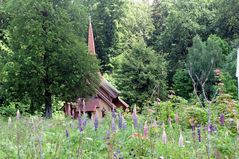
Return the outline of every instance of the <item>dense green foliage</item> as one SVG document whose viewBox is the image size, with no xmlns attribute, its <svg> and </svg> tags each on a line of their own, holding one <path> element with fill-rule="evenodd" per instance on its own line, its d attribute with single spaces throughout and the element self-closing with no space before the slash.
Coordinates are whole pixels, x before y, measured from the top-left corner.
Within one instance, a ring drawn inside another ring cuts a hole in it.
<svg viewBox="0 0 239 159">
<path fill-rule="evenodd" d="M 34 1 L 34 0 L 14 2 L 10 0 L 5 4 L 5 10 L 9 15 L 10 20 L 7 29 L 9 37 L 9 52 L 1 52 L 2 59 L 1 64 L 3 64 L 2 71 L 1 85 L 2 89 L 6 91 L 6 102 L 22 102 L 30 105 L 29 111 L 33 113 L 36 109 L 41 111 L 43 103 L 45 106 L 45 115 L 51 118 L 52 110 L 52 103 L 53 97 L 59 100 L 74 101 L 80 96 L 85 97 L 93 93 L 98 84 L 98 73 L 97 60 L 88 54 L 86 44 L 83 38 L 87 28 L 87 15 L 82 5 L 76 1 L 72 2 L 67 0 L 63 1 Z"/>
<path fill-rule="evenodd" d="M 210 98 L 214 92 L 213 91 L 213 86 L 216 82 L 215 83 L 214 71 L 215 69 L 220 68 L 221 64 L 222 54 L 222 50 L 216 41 L 215 41 L 210 36 L 206 42 L 202 42 L 199 36 L 197 36 L 193 38 L 193 46 L 188 49 L 187 62 L 187 68 L 189 71 L 192 79 L 195 84 L 195 86 L 201 93 L 203 88 L 205 88 L 206 94 L 208 98 Z"/>
<path fill-rule="evenodd" d="M 191 1 L 185 0 L 155 0 L 150 6 L 147 1 L 137 2 L 130 0 L 75 0 L 51 1 L 47 0 L 36 2 L 32 0 L 21 0 L 16 3 L 12 0 L 2 0 L 0 7 L 0 87 L 0 103 L 4 108 L 4 112 L 13 107 L 19 108 L 21 104 L 28 113 L 42 110 L 42 104 L 50 101 L 44 93 L 49 94 L 56 103 L 61 100 L 75 100 L 76 96 L 86 96 L 92 93 L 92 89 L 86 83 L 86 79 L 90 79 L 94 84 L 98 62 L 93 58 L 88 56 L 86 45 L 88 16 L 91 16 L 95 39 L 96 51 L 102 73 L 106 73 L 108 78 L 122 92 L 122 96 L 130 105 L 137 104 L 141 107 L 153 102 L 155 98 L 166 99 L 169 89 L 185 99 L 193 98 L 193 84 L 188 74 L 189 64 L 191 62 L 195 80 L 195 73 L 202 79 L 196 80 L 197 94 L 201 94 L 199 83 L 206 80 L 205 87 L 208 97 L 212 96 L 215 92 L 217 80 L 214 76 L 214 68 L 220 68 L 221 72 L 220 82 L 224 84 L 224 92 L 230 94 L 236 99 L 236 83 L 235 79 L 236 61 L 236 50 L 239 44 L 238 13 L 239 3 L 235 0 L 229 2 L 225 0 L 195 0 Z M 144 70 L 144 74 L 132 72 L 139 69 L 140 64 Z M 213 57 L 214 63 L 210 71 L 207 70 Z M 151 63 L 146 65 L 142 59 L 148 59 Z M 137 44 L 138 38 L 144 41 Z M 136 60 L 138 65 L 131 67 Z M 132 83 L 131 78 L 137 80 Z M 204 75 L 209 71 L 209 76 Z"/>
<path fill-rule="evenodd" d="M 152 38 L 152 44 L 158 51 L 162 50 L 164 52 L 169 54 L 168 59 L 170 63 L 168 68 L 169 76 L 169 81 L 172 82 L 172 77 L 178 67 L 183 67 L 183 63 L 185 60 L 185 56 L 187 53 L 187 47 L 192 46 L 192 38 L 198 33 L 204 40 L 210 33 L 210 27 L 208 24 L 212 23 L 215 14 L 213 12 L 210 8 L 210 3 L 204 0 L 194 1 L 181 0 L 177 1 L 172 0 L 162 1 L 157 0 L 154 2 L 153 9 L 152 17 L 154 20 L 154 24 L 156 29 Z"/>
<path fill-rule="evenodd" d="M 176 72 L 173 77 L 173 83 L 174 81 L 173 88 L 174 92 L 175 90 L 176 95 L 180 96 L 186 99 L 189 99 L 190 97 L 191 92 L 192 94 L 193 89 L 192 82 L 188 73 L 187 69 L 180 69 L 176 70 Z"/>
<path fill-rule="evenodd" d="M 239 158 L 239 113 L 237 95 L 236 62 L 239 43 L 239 0 L 156 0 L 151 4 L 144 0 L 88 0 L 0 0 L 0 116 L 14 116 L 18 109 L 23 116 L 9 119 L 8 124 L 5 117 L 0 117 L 0 158 L 127 158 Z M 104 119 L 100 119 L 97 126 L 85 116 L 81 116 L 80 120 L 73 120 L 58 114 L 65 101 L 75 101 L 77 97 L 87 97 L 93 94 L 99 83 L 99 70 L 121 92 L 121 96 L 131 106 L 136 105 L 138 109 L 134 109 L 133 116 L 127 111 L 123 113 L 125 119 L 120 118 L 119 110 L 116 118 L 112 119 L 113 115 L 108 113 Z M 89 15 L 92 22 L 94 33 L 97 57 L 100 61 L 87 53 L 87 30 Z M 47 120 L 30 115 L 44 115 L 50 118 L 54 112 L 54 119 Z M 142 114 L 136 116 L 136 110 Z"/>
<path fill-rule="evenodd" d="M 139 104 L 142 108 L 142 104 L 147 101 L 153 101 L 157 98 L 165 98 L 166 96 L 165 92 L 167 88 L 166 85 L 166 79 L 167 75 L 166 68 L 167 64 L 163 56 L 159 54 L 155 53 L 155 51 L 151 48 L 147 47 L 143 40 L 139 40 L 134 42 L 131 47 L 131 50 L 123 54 L 121 59 L 119 59 L 120 65 L 116 72 L 116 83 L 118 87 L 122 89 L 122 94 L 125 98 L 128 103 L 133 104 Z"/>
<path fill-rule="evenodd" d="M 216 15 L 215 20 L 216 21 L 214 25 L 216 32 L 220 36 L 230 40 L 233 39 L 238 39 L 239 37 L 239 11 L 238 9 L 239 5 L 239 1 L 235 0 L 227 1 L 223 0 L 220 0 L 212 2 L 213 5 L 211 6 L 216 8 L 215 11 Z"/>
<path fill-rule="evenodd" d="M 115 46 L 117 42 L 117 37 L 118 21 L 125 16 L 124 11 L 125 4 L 124 0 L 110 0 L 112 1 L 104 0 L 95 1 L 97 0 L 90 2 L 89 0 L 88 6 L 89 4 L 89 12 L 92 17 L 94 30 L 95 32 L 96 47 L 96 51 L 98 56 L 101 61 L 101 67 L 103 72 L 112 69 L 109 65 L 110 57 L 116 54 L 117 54 L 115 50 Z"/>
</svg>

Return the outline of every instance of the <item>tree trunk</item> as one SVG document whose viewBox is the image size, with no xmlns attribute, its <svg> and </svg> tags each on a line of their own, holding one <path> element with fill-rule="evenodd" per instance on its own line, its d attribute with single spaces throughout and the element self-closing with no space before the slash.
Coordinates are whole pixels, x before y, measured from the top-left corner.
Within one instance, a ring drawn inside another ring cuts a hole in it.
<svg viewBox="0 0 239 159">
<path fill-rule="evenodd" d="M 45 117 L 47 118 L 51 118 L 52 116 L 52 96 L 49 90 L 47 89 L 45 89 L 45 95 L 44 93 L 45 103 Z"/>
<path fill-rule="evenodd" d="M 48 61 L 49 55 L 46 53 L 44 57 L 44 61 L 46 68 L 46 73 L 44 81 L 45 93 L 44 91 L 45 107 L 45 117 L 47 118 L 51 118 L 52 116 L 52 92 L 50 90 L 51 83 L 49 77 L 49 68 L 47 63 Z"/>
<path fill-rule="evenodd" d="M 45 77 L 44 80 L 44 84 L 45 90 L 44 94 L 45 104 L 45 117 L 47 118 L 51 118 L 52 116 L 52 92 L 50 91 L 51 81 L 49 78 L 49 66 L 48 68 L 49 54 L 47 53 L 45 53 L 44 58 L 44 64 L 46 67 L 45 71 L 46 71 Z"/>
<path fill-rule="evenodd" d="M 45 92 L 44 91 L 45 108 L 45 117 L 47 118 L 51 118 L 52 116 L 52 92 L 50 91 L 51 81 L 50 77 L 49 76 L 49 66 L 50 54 L 50 50 L 48 48 L 46 43 L 45 43 L 44 48 L 45 46 L 45 51 L 43 61 L 43 65 L 45 68 L 44 86 Z M 48 34 L 48 30 L 47 26 L 48 26 L 46 23 L 45 18 L 43 18 L 42 29 L 44 30 L 46 41 L 44 41 L 47 42 Z M 48 17 L 49 13 L 48 12 L 44 10 L 45 11 L 41 11 L 42 16 L 47 17 Z"/>
</svg>

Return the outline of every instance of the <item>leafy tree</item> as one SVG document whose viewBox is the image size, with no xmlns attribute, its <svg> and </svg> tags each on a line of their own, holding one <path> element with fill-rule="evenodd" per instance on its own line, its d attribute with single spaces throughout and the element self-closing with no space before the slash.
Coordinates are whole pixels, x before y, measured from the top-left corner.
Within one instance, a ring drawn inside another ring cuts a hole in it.
<svg viewBox="0 0 239 159">
<path fill-rule="evenodd" d="M 231 1 L 223 0 L 215 0 L 213 5 L 216 9 L 215 15 L 216 14 L 214 30 L 216 31 L 216 33 L 224 38 L 231 39 L 239 38 L 239 9 L 238 11 L 239 5 L 239 1 L 237 0 L 229 0 Z"/>
<path fill-rule="evenodd" d="M 217 68 L 221 68 L 222 49 L 220 47 L 217 42 L 216 42 L 211 38 L 207 38 L 209 39 L 205 42 L 204 43 L 198 35 L 193 38 L 193 46 L 188 49 L 187 62 L 187 67 L 189 71 L 191 77 L 193 81 L 194 86 L 200 91 L 196 93 L 202 94 L 201 93 L 202 89 L 205 89 L 207 97 L 210 98 L 212 94 L 213 90 L 213 87 L 212 87 L 215 82 L 214 74 L 214 70 Z"/>
<path fill-rule="evenodd" d="M 110 57 L 114 55 L 114 47 L 116 43 L 117 34 L 116 36 L 117 28 L 117 24 L 119 20 L 120 19 L 124 17 L 124 12 L 123 7 L 124 9 L 125 1 L 123 0 L 103 0 L 95 1 L 91 0 L 93 1 L 88 1 L 88 7 L 90 14 L 92 17 L 92 22 L 94 30 L 95 41 L 96 51 L 98 56 L 101 61 L 101 70 L 104 72 L 110 70 L 111 68 L 112 67 L 108 66 Z"/>
<path fill-rule="evenodd" d="M 223 88 L 222 88 L 224 92 L 224 93 L 229 94 L 235 99 L 239 98 L 238 97 L 237 86 L 237 80 L 232 78 L 230 74 L 227 72 L 223 72 L 220 77 L 221 81 L 223 85 Z"/>
<path fill-rule="evenodd" d="M 142 104 L 147 100 L 154 100 L 158 97 L 165 98 L 166 94 L 167 85 L 166 84 L 166 80 L 167 74 L 166 69 L 167 63 L 162 55 L 158 54 L 151 48 L 146 45 L 143 40 L 137 40 L 131 45 L 132 49 L 122 55 L 119 68 L 116 71 L 116 75 L 115 75 L 117 87 L 121 88 L 122 94 L 129 104 L 139 104 L 142 108 Z"/>
<path fill-rule="evenodd" d="M 7 58 L 4 64 L 3 90 L 6 90 L 10 95 L 12 101 L 20 101 L 24 100 L 30 103 L 32 110 L 41 109 L 42 105 L 45 104 L 45 117 L 52 117 L 52 98 L 54 97 L 60 100 L 73 101 L 79 96 L 87 96 L 93 93 L 98 84 L 98 70 L 96 58 L 89 55 L 87 51 L 87 47 L 84 38 L 86 32 L 87 22 L 87 15 L 83 6 L 77 0 L 73 1 L 65 0 L 58 1 L 58 0 L 51 1 L 47 0 L 38 1 L 32 0 L 19 0 L 17 1 L 9 0 L 5 9 L 11 16 L 8 28 L 10 39 L 9 41 L 12 52 Z"/>
<path fill-rule="evenodd" d="M 195 35 L 198 34 L 204 39 L 207 39 L 208 35 L 210 35 L 212 31 L 212 26 L 209 24 L 213 23 L 215 15 L 214 13 L 214 9 L 210 8 L 210 1 L 202 0 L 197 1 L 179 0 L 178 1 L 172 0 L 155 0 L 153 6 L 153 11 L 152 16 L 155 28 L 154 33 L 149 43 L 159 52 L 163 52 L 168 54 L 167 59 L 169 61 L 168 76 L 168 81 L 171 85 L 173 76 L 176 70 L 180 68 L 184 67 L 184 63 L 186 58 L 187 52 L 188 47 L 192 46 L 192 40 Z"/>
<path fill-rule="evenodd" d="M 94 29 L 95 42 L 96 46 L 96 51 L 98 56 L 101 61 L 101 67 L 103 72 L 109 72 L 111 73 L 115 64 L 113 59 L 113 66 L 112 63 L 112 59 L 117 56 L 129 49 L 131 42 L 132 44 L 132 39 L 137 39 L 138 37 L 142 37 L 146 40 L 149 39 L 154 27 L 152 23 L 150 6 L 143 3 L 136 3 L 129 0 L 113 0 L 109 1 L 103 0 L 98 1 L 93 0 L 89 1 L 84 1 L 84 4 L 88 6 L 88 9 L 92 17 L 92 21 Z"/>
<path fill-rule="evenodd" d="M 117 24 L 116 41 L 113 49 L 114 51 L 114 55 L 110 57 L 110 61 L 111 67 L 114 69 L 112 70 L 117 69 L 118 65 L 116 64 L 118 64 L 117 60 L 121 58 L 121 53 L 129 51 L 133 48 L 131 48 L 133 42 L 137 39 L 142 38 L 146 41 L 150 38 L 154 30 L 154 27 L 151 16 L 151 11 L 150 6 L 144 3 L 134 3 L 126 0 L 125 5 L 124 12 L 125 16 L 121 17 Z"/>
<path fill-rule="evenodd" d="M 212 41 L 213 41 L 221 48 L 222 52 L 221 62 L 223 63 L 226 62 L 226 59 L 230 52 L 230 47 L 227 41 L 223 40 L 223 39 L 216 35 L 211 35 L 207 38 L 210 39 Z"/>
<path fill-rule="evenodd" d="M 181 96 L 185 98 L 189 98 L 190 97 L 189 94 L 193 92 L 192 82 L 188 73 L 188 70 L 183 69 L 179 68 L 181 69 L 177 69 L 176 72 L 173 77 L 173 87 L 177 95 Z M 214 67 L 218 67 L 222 68 L 223 64 L 226 60 L 226 57 L 229 53 L 229 46 L 227 42 L 219 37 L 215 35 L 210 35 L 208 38 L 207 43 L 209 43 L 209 41 L 213 42 L 215 46 L 217 46 L 221 53 L 219 53 L 216 57 L 218 61 L 213 61 L 218 65 Z M 207 57 L 210 58 L 212 57 Z M 211 78 L 213 78 L 212 76 Z"/>
<path fill-rule="evenodd" d="M 11 52 L 10 48 L 8 46 L 7 39 L 9 38 L 8 33 L 6 29 L 6 27 L 8 23 L 8 14 L 5 12 L 4 7 L 6 3 L 6 0 L 2 1 L 0 1 L 0 90 L 4 90 L 2 88 L 3 67 L 4 68 L 3 62 L 8 54 Z M 6 100 L 4 96 L 4 92 L 2 91 L 0 91 L 0 105 L 4 103 L 5 99 Z"/>
<path fill-rule="evenodd" d="M 124 50 L 129 49 L 130 45 L 134 40 L 138 38 L 142 38 L 146 41 L 149 40 L 154 30 L 154 27 L 153 22 L 151 16 L 151 10 L 150 6 L 144 3 L 137 3 L 129 2 L 125 4 L 124 12 L 125 16 L 120 19 L 117 25 L 117 33 L 116 31 L 117 37 L 117 43 L 116 50 L 119 51 L 115 54 L 119 54 L 122 52 L 117 50 L 121 49 Z"/>
<path fill-rule="evenodd" d="M 236 67 L 237 61 L 236 63 L 237 57 L 237 51 L 239 44 L 239 39 L 236 39 L 232 41 L 231 40 L 230 45 L 229 53 L 226 57 L 226 62 L 224 63 L 224 67 L 225 71 L 230 73 L 231 77 L 237 78 L 236 77 Z"/>
</svg>

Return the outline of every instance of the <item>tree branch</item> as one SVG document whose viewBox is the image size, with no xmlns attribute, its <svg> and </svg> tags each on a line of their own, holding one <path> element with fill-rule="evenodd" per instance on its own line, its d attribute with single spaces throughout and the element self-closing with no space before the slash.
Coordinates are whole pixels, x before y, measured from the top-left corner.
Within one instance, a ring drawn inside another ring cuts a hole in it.
<svg viewBox="0 0 239 159">
<path fill-rule="evenodd" d="M 196 83 L 192 75 L 192 71 L 191 64 L 190 62 L 190 67 L 188 71 L 190 77 L 193 83 L 194 92 L 199 103 L 200 103 L 201 107 L 203 107 L 203 105 L 197 93 Z"/>
</svg>

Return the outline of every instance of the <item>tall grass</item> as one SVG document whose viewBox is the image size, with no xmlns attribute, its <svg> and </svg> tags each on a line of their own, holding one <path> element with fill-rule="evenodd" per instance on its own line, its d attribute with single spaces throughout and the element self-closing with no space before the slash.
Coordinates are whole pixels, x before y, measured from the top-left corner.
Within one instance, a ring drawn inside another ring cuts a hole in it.
<svg viewBox="0 0 239 159">
<path fill-rule="evenodd" d="M 24 159 L 41 158 L 53 158 L 66 159 L 70 158 L 91 159 L 95 158 L 99 159 L 114 158 L 122 159 L 135 158 L 176 158 L 174 159 L 185 158 L 195 159 L 202 158 L 207 158 L 207 134 L 211 132 L 212 148 L 211 158 L 239 158 L 239 141 L 237 141 L 236 126 L 234 130 L 229 129 L 223 124 L 215 125 L 213 131 L 208 132 L 207 126 L 201 125 L 193 129 L 181 126 L 177 119 L 168 121 L 155 120 L 153 116 L 146 117 L 141 115 L 132 114 L 116 115 L 107 114 L 104 119 L 96 119 L 99 121 L 92 121 L 81 115 L 81 120 L 75 120 L 68 118 L 59 118 L 47 120 L 37 116 L 31 117 L 13 117 L 9 123 L 6 119 L 0 119 L 0 158 L 20 158 Z M 164 126 L 163 122 L 167 123 Z"/>
</svg>

